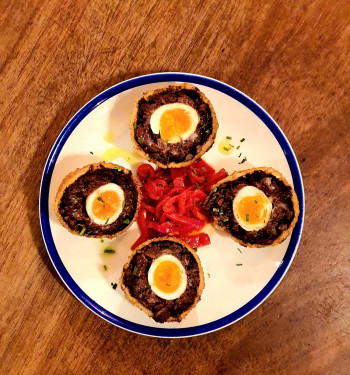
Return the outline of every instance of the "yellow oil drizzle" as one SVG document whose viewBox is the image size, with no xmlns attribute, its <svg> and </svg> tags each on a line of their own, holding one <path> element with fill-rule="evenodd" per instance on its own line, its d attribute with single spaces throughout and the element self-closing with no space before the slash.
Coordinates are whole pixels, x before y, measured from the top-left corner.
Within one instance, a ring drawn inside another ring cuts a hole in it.
<svg viewBox="0 0 350 375">
<path fill-rule="evenodd" d="M 233 153 L 234 149 L 233 145 L 232 145 L 231 141 L 225 138 L 226 139 L 221 140 L 218 145 L 219 152 L 225 155 L 229 155 Z"/>
<path fill-rule="evenodd" d="M 103 137 L 104 140 L 109 143 L 113 143 L 114 137 L 113 131 L 111 130 L 110 130 L 106 132 Z"/>
<path fill-rule="evenodd" d="M 122 148 L 115 146 L 113 146 L 105 151 L 101 156 L 102 160 L 107 161 L 113 161 L 118 158 L 122 158 L 130 164 L 137 164 L 142 162 L 142 159 L 136 155 Z"/>
</svg>

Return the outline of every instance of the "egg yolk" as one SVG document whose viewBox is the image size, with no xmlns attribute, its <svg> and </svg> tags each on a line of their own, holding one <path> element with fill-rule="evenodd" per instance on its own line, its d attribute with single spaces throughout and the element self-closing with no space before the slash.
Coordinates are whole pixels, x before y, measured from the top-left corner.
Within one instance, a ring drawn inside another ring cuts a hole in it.
<svg viewBox="0 0 350 375">
<path fill-rule="evenodd" d="M 176 108 L 178 109 L 169 109 L 163 113 L 160 119 L 160 132 L 161 138 L 165 140 L 169 140 L 175 137 L 179 137 L 183 134 L 190 128 L 191 124 L 191 120 L 189 114 L 183 109 Z"/>
<path fill-rule="evenodd" d="M 171 293 L 177 290 L 181 283 L 181 270 L 179 266 L 175 263 L 171 261 L 162 261 L 156 268 L 154 272 L 153 278 L 155 286 L 161 291 L 165 293 Z"/>
<path fill-rule="evenodd" d="M 93 201 L 92 208 L 92 212 L 98 219 L 106 220 L 117 212 L 121 204 L 119 196 L 115 191 L 106 191 L 99 194 L 97 198 Z"/>
<path fill-rule="evenodd" d="M 238 209 L 238 213 L 241 219 L 248 223 L 252 224 L 257 224 L 265 222 L 267 212 L 266 205 L 268 204 L 267 199 L 259 195 L 254 196 L 249 196 L 244 198 L 239 202 Z"/>
</svg>

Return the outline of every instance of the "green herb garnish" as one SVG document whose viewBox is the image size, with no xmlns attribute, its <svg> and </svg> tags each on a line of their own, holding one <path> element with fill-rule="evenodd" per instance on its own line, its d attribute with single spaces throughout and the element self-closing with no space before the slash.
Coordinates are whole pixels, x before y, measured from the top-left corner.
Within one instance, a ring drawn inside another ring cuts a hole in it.
<svg viewBox="0 0 350 375">
<path fill-rule="evenodd" d="M 217 192 L 217 187 L 216 187 L 212 190 L 215 192 Z"/>
<path fill-rule="evenodd" d="M 113 289 L 116 289 L 118 285 L 116 284 L 118 283 L 111 283 Z"/>
<path fill-rule="evenodd" d="M 229 151 L 229 148 L 225 147 L 222 148 L 226 151 Z"/>
<path fill-rule="evenodd" d="M 211 129 L 208 129 L 204 132 L 207 134 L 209 134 L 211 131 Z"/>
<path fill-rule="evenodd" d="M 231 140 L 233 138 L 230 136 L 226 136 L 226 140 L 227 139 Z"/>
<path fill-rule="evenodd" d="M 259 202 L 257 200 L 253 200 L 255 201 L 253 202 L 257 204 Z"/>
<path fill-rule="evenodd" d="M 203 167 L 200 169 L 205 173 L 206 173 L 206 169 Z"/>
<path fill-rule="evenodd" d="M 77 200 L 76 196 L 72 196 L 71 199 L 75 204 L 77 201 Z"/>
<path fill-rule="evenodd" d="M 238 157 L 240 158 L 242 154 L 241 152 Z"/>
<path fill-rule="evenodd" d="M 116 168 L 118 172 L 121 172 L 123 170 L 120 168 Z"/>
<path fill-rule="evenodd" d="M 129 224 L 130 222 L 130 220 L 126 218 L 127 219 L 123 219 L 123 224 Z"/>
<path fill-rule="evenodd" d="M 247 158 L 245 156 L 240 163 L 239 161 L 239 164 L 243 164 L 246 160 L 247 162 Z"/>
<path fill-rule="evenodd" d="M 237 249 L 241 254 L 242 252 L 238 247 Z"/>
<path fill-rule="evenodd" d="M 134 268 L 132 274 L 135 275 L 136 275 L 137 271 L 138 271 L 138 267 L 134 266 Z"/>
<path fill-rule="evenodd" d="M 149 284 L 147 284 L 147 288 L 150 289 L 151 289 L 151 285 Z"/>
<path fill-rule="evenodd" d="M 239 141 L 242 142 L 246 141 L 245 140 L 245 138 L 243 138 Z"/>
<path fill-rule="evenodd" d="M 141 138 L 138 138 L 139 143 L 143 143 L 144 142 L 144 138 L 140 137 Z"/>
<path fill-rule="evenodd" d="M 135 122 L 133 125 L 135 130 L 137 127 L 137 123 Z"/>
<path fill-rule="evenodd" d="M 126 207 L 125 206 L 125 201 L 123 201 L 122 204 L 122 208 Z"/>
<path fill-rule="evenodd" d="M 105 223 L 105 225 L 109 222 L 109 218 L 108 217 Z"/>
<path fill-rule="evenodd" d="M 83 227 L 80 232 L 79 235 L 79 236 L 83 236 L 84 232 L 85 234 L 86 229 L 87 228 Z"/>
<path fill-rule="evenodd" d="M 236 147 L 237 151 L 240 147 L 240 145 L 239 145 Z"/>
<path fill-rule="evenodd" d="M 90 151 L 90 154 L 93 155 L 93 153 L 94 152 Z"/>
<path fill-rule="evenodd" d="M 104 250 L 104 253 L 109 254 L 115 253 L 115 250 L 113 249 L 108 249 L 108 248 Z"/>
<path fill-rule="evenodd" d="M 223 219 L 223 222 L 228 222 L 229 220 L 230 219 L 227 218 Z"/>
<path fill-rule="evenodd" d="M 192 169 L 192 172 L 196 175 L 198 176 L 198 174 L 196 170 L 194 169 Z"/>
<path fill-rule="evenodd" d="M 219 214 L 220 216 L 223 215 L 223 209 L 221 206 L 219 209 Z"/>
<path fill-rule="evenodd" d="M 101 241 L 99 242 L 104 243 L 104 240 L 102 239 L 99 240 Z"/>
<path fill-rule="evenodd" d="M 212 200 L 215 200 L 217 197 L 215 194 L 212 198 Z"/>
<path fill-rule="evenodd" d="M 197 248 L 193 248 L 193 250 L 197 252 Z"/>
<path fill-rule="evenodd" d="M 249 214 L 246 214 L 246 220 L 248 223 L 249 219 Z"/>
<path fill-rule="evenodd" d="M 104 270 L 107 271 L 108 267 L 107 269 L 107 265 L 103 265 Z"/>
<path fill-rule="evenodd" d="M 97 200 L 104 203 L 103 199 L 100 197 L 98 197 Z"/>
<path fill-rule="evenodd" d="M 236 264 L 236 266 L 242 266 L 242 264 Z"/>
</svg>

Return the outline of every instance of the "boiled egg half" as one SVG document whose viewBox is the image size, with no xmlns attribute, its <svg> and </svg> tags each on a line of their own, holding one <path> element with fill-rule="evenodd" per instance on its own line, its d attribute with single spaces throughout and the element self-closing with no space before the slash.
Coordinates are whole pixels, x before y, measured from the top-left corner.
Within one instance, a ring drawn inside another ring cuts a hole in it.
<svg viewBox="0 0 350 375">
<path fill-rule="evenodd" d="M 161 139 L 165 142 L 170 143 L 177 143 L 190 137 L 195 131 L 199 121 L 199 117 L 197 111 L 191 106 L 181 103 L 172 103 L 163 105 L 156 109 L 151 116 L 150 121 L 150 125 L 151 129 L 154 134 L 160 134 Z"/>
<path fill-rule="evenodd" d="M 99 225 L 110 224 L 117 220 L 123 209 L 124 203 L 124 193 L 122 189 L 119 185 L 113 183 L 109 183 L 102 186 L 97 189 L 87 197 L 86 202 L 86 209 L 87 213 L 90 218 L 94 223 Z"/>
<path fill-rule="evenodd" d="M 153 292 L 161 298 L 168 300 L 173 300 L 178 298 L 185 292 L 187 285 L 187 278 L 185 269 L 179 260 L 174 256 L 169 254 L 165 254 L 160 256 L 152 263 L 148 273 L 148 282 Z"/>
<path fill-rule="evenodd" d="M 256 231 L 265 227 L 270 217 L 272 209 L 272 203 L 268 197 L 259 189 L 253 186 L 245 186 L 238 192 L 233 201 L 233 210 L 235 218 L 241 227 L 247 231 Z"/>
</svg>

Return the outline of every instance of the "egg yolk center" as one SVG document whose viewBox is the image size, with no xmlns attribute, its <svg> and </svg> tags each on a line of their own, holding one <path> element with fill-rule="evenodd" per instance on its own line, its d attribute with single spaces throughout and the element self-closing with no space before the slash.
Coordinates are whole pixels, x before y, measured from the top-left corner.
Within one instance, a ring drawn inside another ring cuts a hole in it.
<svg viewBox="0 0 350 375">
<path fill-rule="evenodd" d="M 189 114 L 183 109 L 172 109 L 165 111 L 162 115 L 160 119 L 160 132 L 161 138 L 165 140 L 169 140 L 175 137 L 180 137 L 190 128 L 191 124 L 191 120 Z"/>
<path fill-rule="evenodd" d="M 100 219 L 105 220 L 111 217 L 117 212 L 120 207 L 121 203 L 118 194 L 114 191 L 106 191 L 99 194 L 97 198 L 93 202 L 92 207 L 92 211 L 95 216 Z"/>
<path fill-rule="evenodd" d="M 170 261 L 162 261 L 156 268 L 153 275 L 154 281 L 155 286 L 161 291 L 167 293 L 171 293 L 177 290 L 180 285 L 181 281 L 181 270 L 179 266 L 175 263 Z"/>
<path fill-rule="evenodd" d="M 266 198 L 259 195 L 254 195 L 256 196 L 251 196 L 243 198 L 239 203 L 238 209 L 238 213 L 241 219 L 248 223 L 252 224 L 256 224 L 260 223 L 265 222 L 267 211 L 266 207 L 267 203 Z"/>
</svg>

